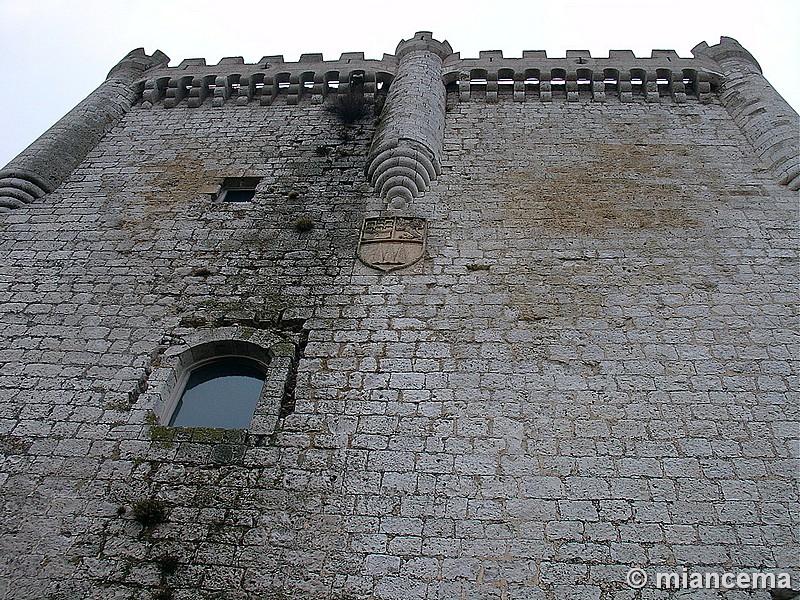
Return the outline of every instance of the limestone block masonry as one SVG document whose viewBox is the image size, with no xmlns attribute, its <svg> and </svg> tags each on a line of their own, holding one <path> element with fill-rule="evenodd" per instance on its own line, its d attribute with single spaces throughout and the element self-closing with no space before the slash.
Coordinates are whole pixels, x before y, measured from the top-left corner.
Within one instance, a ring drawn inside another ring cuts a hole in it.
<svg viewBox="0 0 800 600">
<path fill-rule="evenodd" d="M 716 60 L 722 68 L 725 78 L 721 99 L 735 121 L 741 128 L 766 166 L 776 174 L 780 183 L 785 184 L 793 191 L 800 189 L 800 134 L 798 130 L 798 115 L 771 86 L 761 74 L 761 70 L 756 60 L 733 38 L 722 38 L 720 45 L 709 47 L 704 42 L 693 49 L 695 55 L 707 55 Z"/>
<path fill-rule="evenodd" d="M 170 59 L 160 51 L 148 57 L 141 48 L 130 52 L 110 73 L 106 81 L 85 100 L 69 113 L 0 171 L 0 211 L 18 207 L 35 200 L 52 191 L 71 174 L 88 153 L 131 107 L 142 92 L 135 83 L 143 72 L 157 65 L 166 65 Z"/>
<path fill-rule="evenodd" d="M 445 87 L 441 77 L 442 60 L 453 52 L 447 42 L 441 43 L 433 39 L 430 32 L 420 32 L 412 40 L 400 42 L 396 52 L 398 68 L 383 111 L 383 119 L 374 136 L 367 164 L 367 174 L 376 192 L 386 199 L 390 209 L 406 209 L 413 199 L 426 190 L 441 171 L 441 158 L 445 119 Z"/>
<path fill-rule="evenodd" d="M 351 51 L 334 60 L 306 53 L 295 63 L 271 55 L 251 64 L 232 56 L 215 65 L 189 58 L 170 68 L 166 55 L 135 50 L 113 69 L 106 82 L 0 172 L 0 594 L 3 600 L 301 600 L 410 599 L 769 600 L 768 589 L 788 583 L 799 589 L 797 282 L 797 115 L 773 90 L 748 52 L 732 39 L 695 47 L 693 58 L 658 49 L 647 58 L 616 50 L 601 58 L 577 49 L 557 58 L 535 50 L 511 58 L 494 49 L 469 59 L 422 31 L 377 60 Z M 169 422 L 192 370 L 224 357 L 260 366 L 265 382 L 248 428 L 171 427 Z M 681 589 L 681 574 L 764 574 L 755 587 Z M 625 581 L 630 568 L 642 568 L 649 578 L 640 590 Z M 677 585 L 657 586 L 656 573 L 677 573 Z"/>
</svg>

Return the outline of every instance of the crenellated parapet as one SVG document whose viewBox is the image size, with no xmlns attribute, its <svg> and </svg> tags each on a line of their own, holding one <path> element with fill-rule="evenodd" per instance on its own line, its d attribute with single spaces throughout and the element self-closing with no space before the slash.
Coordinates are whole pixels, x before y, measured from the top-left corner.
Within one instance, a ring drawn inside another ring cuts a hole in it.
<svg viewBox="0 0 800 600">
<path fill-rule="evenodd" d="M 363 53 L 343 53 L 339 60 L 325 61 L 322 54 L 302 54 L 298 62 L 285 62 L 282 56 L 265 56 L 256 63 L 246 64 L 241 57 L 223 58 L 217 65 L 207 65 L 204 59 L 187 59 L 175 67 L 158 69 L 151 72 L 143 83 L 143 109 L 159 105 L 169 109 L 181 106 L 196 108 L 209 101 L 213 106 L 233 105 L 242 106 L 254 103 L 264 106 L 275 104 L 295 105 L 303 101 L 322 103 L 330 96 L 350 92 L 362 95 L 368 100 L 387 91 L 394 75 L 396 61 L 392 55 L 386 55 L 380 60 L 365 59 Z"/>
<path fill-rule="evenodd" d="M 390 209 L 403 209 L 432 186 L 440 171 L 447 102 L 564 102 L 681 103 L 719 98 L 777 180 L 795 190 L 800 186 L 800 161 L 798 157 L 798 115 L 767 82 L 754 58 L 735 40 L 723 37 L 718 45 L 699 44 L 688 59 L 671 50 L 654 50 L 648 58 L 640 58 L 626 50 L 611 51 L 607 57 L 592 57 L 588 51 L 571 50 L 562 58 L 551 58 L 543 51 L 527 51 L 519 58 L 506 58 L 501 51 L 484 51 L 476 58 L 463 58 L 446 43 L 435 40 L 430 32 L 417 32 L 413 38 L 401 41 L 394 55 L 384 54 L 381 59 L 366 59 L 363 53 L 346 52 L 336 60 L 325 61 L 322 54 L 303 54 L 297 62 L 286 62 L 282 55 L 266 56 L 249 65 L 240 57 L 223 58 L 217 65 L 208 65 L 204 59 L 188 59 L 173 67 L 167 66 L 169 58 L 158 50 L 150 57 L 141 49 L 134 50 L 114 67 L 103 84 L 0 171 L 0 211 L 20 207 L 54 190 L 134 104 L 147 111 L 207 107 L 321 104 L 343 94 L 362 96 L 368 103 L 384 95 L 385 103 L 364 170 L 375 192 Z"/>
<path fill-rule="evenodd" d="M 723 84 L 720 91 L 721 101 L 750 142 L 764 165 L 773 172 L 780 183 L 786 185 L 793 191 L 800 189 L 800 117 L 763 76 L 758 61 L 733 38 L 722 37 L 719 44 L 709 47 L 704 41 L 691 51 L 699 58 L 713 60 L 718 64 L 723 76 Z"/>
<path fill-rule="evenodd" d="M 592 57 L 588 51 L 570 49 L 563 58 L 549 58 L 545 51 L 524 51 L 522 58 L 506 58 L 501 51 L 481 51 L 478 58 L 462 58 L 447 46 L 433 39 L 430 32 L 418 32 L 414 38 L 400 43 L 395 55 L 384 54 L 381 59 L 365 59 L 364 53 L 346 52 L 337 60 L 326 61 L 321 54 L 302 54 L 298 62 L 285 62 L 283 56 L 264 56 L 257 63 L 246 64 L 241 57 L 223 58 L 217 65 L 207 65 L 205 59 L 186 59 L 177 66 L 152 69 L 144 81 L 143 108 L 159 105 L 169 108 L 180 106 L 195 108 L 207 102 L 213 106 L 259 104 L 265 106 L 276 104 L 321 103 L 331 96 L 353 90 L 369 99 L 376 94 L 385 94 L 406 63 L 405 58 L 420 51 L 420 38 L 427 37 L 427 43 L 441 44 L 442 50 L 427 53 L 440 59 L 443 65 L 425 65 L 419 70 L 438 75 L 448 90 L 456 89 L 461 101 L 479 100 L 491 102 L 506 99 L 518 101 L 589 100 L 602 102 L 612 98 L 625 102 L 641 99 L 648 102 L 672 101 L 681 103 L 691 99 L 705 100 L 719 89 L 723 80 L 719 65 L 707 58 L 682 58 L 673 50 L 654 50 L 649 58 L 638 58 L 629 50 L 610 51 L 608 57 Z"/>
<path fill-rule="evenodd" d="M 501 51 L 481 51 L 478 58 L 462 59 L 457 52 L 444 60 L 443 77 L 449 89 L 457 89 L 459 101 L 481 100 L 492 103 L 501 100 L 550 102 L 555 100 L 604 102 L 612 98 L 624 102 L 632 102 L 638 99 L 648 102 L 659 102 L 666 100 L 682 103 L 691 98 L 704 100 L 719 87 L 722 78 L 714 61 L 691 58 L 682 58 L 673 50 L 654 50 L 649 58 L 638 58 L 629 50 L 610 51 L 609 56 L 594 58 L 587 50 L 568 50 L 565 58 L 549 58 L 545 51 L 524 51 L 522 58 L 506 58 Z"/>
</svg>

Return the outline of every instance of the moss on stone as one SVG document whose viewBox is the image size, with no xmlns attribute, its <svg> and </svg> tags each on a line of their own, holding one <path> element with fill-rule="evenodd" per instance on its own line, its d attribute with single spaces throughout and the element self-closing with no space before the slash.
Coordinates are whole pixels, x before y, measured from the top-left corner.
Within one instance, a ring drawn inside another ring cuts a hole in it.
<svg viewBox="0 0 800 600">
<path fill-rule="evenodd" d="M 193 428 L 184 428 L 191 432 L 191 441 L 204 443 L 215 442 L 220 442 L 224 440 L 226 430 L 217 428 L 203 427 L 195 427 Z"/>
<path fill-rule="evenodd" d="M 150 436 L 152 441 L 160 443 L 166 446 L 170 446 L 174 443 L 176 432 L 175 428 L 161 425 L 152 425 L 150 429 Z"/>
</svg>

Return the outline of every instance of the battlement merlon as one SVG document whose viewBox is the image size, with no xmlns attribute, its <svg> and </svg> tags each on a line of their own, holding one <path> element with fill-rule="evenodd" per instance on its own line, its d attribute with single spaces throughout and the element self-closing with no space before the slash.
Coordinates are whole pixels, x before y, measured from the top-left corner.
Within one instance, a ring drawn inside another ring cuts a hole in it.
<svg viewBox="0 0 800 600">
<path fill-rule="evenodd" d="M 760 75 L 762 70 L 760 65 L 750 52 L 745 49 L 738 41 L 733 38 L 722 36 L 718 45 L 710 46 L 704 41 L 696 45 L 691 51 L 694 57 L 700 59 L 707 57 L 711 59 L 718 64 L 728 60 L 734 60 L 738 62 L 752 65 Z"/>
<path fill-rule="evenodd" d="M 110 129 L 114 127 L 140 97 L 142 88 L 139 82 L 142 74 L 155 67 L 167 64 L 170 58 L 158 50 L 151 56 L 147 55 L 141 47 L 132 51 L 113 68 L 104 82 L 80 103 L 24 150 L 0 171 L 0 212 L 20 207 L 37 199 L 52 191 L 65 180 Z"/>
<path fill-rule="evenodd" d="M 434 39 L 432 32 L 426 31 L 416 32 L 413 38 L 406 40 L 401 40 L 396 49 L 395 54 L 398 61 L 413 52 L 424 52 L 436 55 L 443 61 L 453 53 L 452 47 L 446 40 L 442 42 Z"/>
<path fill-rule="evenodd" d="M 545 74 L 560 69 L 571 75 L 578 70 L 593 72 L 598 79 L 602 79 L 604 69 L 624 73 L 638 71 L 655 74 L 657 70 L 666 70 L 678 73 L 685 68 L 707 73 L 712 79 L 721 77 L 716 61 L 706 56 L 681 57 L 673 49 L 654 49 L 649 57 L 638 57 L 630 50 L 610 50 L 607 57 L 594 57 L 589 50 L 567 50 L 565 57 L 548 57 L 546 50 L 527 50 L 522 52 L 522 57 L 506 57 L 502 50 L 481 50 L 477 58 L 461 57 L 460 51 L 453 53 L 444 60 L 445 77 L 454 82 L 459 71 L 475 68 L 482 68 L 490 72 L 505 69 L 521 72 L 525 69 L 536 69 Z"/>
<path fill-rule="evenodd" d="M 800 164 L 797 135 L 798 115 L 762 76 L 757 60 L 734 39 L 725 37 L 712 47 L 703 42 L 693 49 L 693 58 L 681 58 L 673 50 L 654 50 L 649 58 L 638 58 L 629 50 L 610 51 L 608 57 L 593 58 L 587 50 L 569 50 L 564 58 L 548 58 L 545 51 L 524 51 L 522 58 L 506 58 L 500 50 L 481 51 L 478 58 L 462 58 L 445 42 L 434 40 L 430 32 L 418 32 L 412 39 L 400 41 L 395 55 L 385 54 L 380 60 L 365 59 L 362 52 L 347 52 L 334 61 L 324 61 L 320 53 L 303 54 L 298 62 L 286 63 L 282 56 L 265 56 L 257 64 L 245 64 L 241 57 L 224 58 L 215 66 L 206 65 L 205 59 L 186 59 L 175 67 L 168 67 L 169 58 L 159 50 L 148 56 L 141 47 L 129 53 L 110 71 L 105 82 L 0 171 L 0 212 L 19 207 L 45 195 L 62 183 L 89 152 L 138 100 L 144 109 L 162 100 L 167 109 L 185 100 L 188 107 L 199 106 L 211 95 L 215 107 L 231 101 L 243 106 L 257 98 L 262 105 L 269 105 L 279 96 L 292 105 L 309 96 L 313 102 L 323 102 L 328 93 L 346 93 L 354 82 L 365 96 L 390 92 L 404 65 L 423 79 L 436 109 L 418 133 L 410 136 L 389 127 L 376 141 L 396 139 L 396 161 L 415 171 L 402 176 L 402 185 L 389 187 L 409 190 L 406 200 L 423 191 L 438 173 L 442 98 L 442 86 L 457 85 L 460 100 L 469 100 L 473 90 L 490 102 L 512 89 L 513 100 L 524 101 L 534 94 L 540 101 L 552 101 L 555 89 L 564 90 L 567 102 L 587 98 L 602 103 L 609 94 L 629 103 L 640 93 L 649 102 L 659 102 L 662 95 L 670 95 L 675 102 L 685 102 L 689 93 L 702 101 L 716 92 L 767 168 L 792 191 L 800 188 Z M 380 143 L 372 147 L 378 154 L 387 149 Z M 375 181 L 385 198 L 384 180 Z M 427 64 L 431 72 L 423 76 L 424 66 L 415 57 Z M 392 183 L 398 181 L 392 170 Z"/>
<path fill-rule="evenodd" d="M 147 55 L 143 48 L 138 48 L 131 51 L 112 68 L 105 79 L 113 79 L 122 78 L 126 80 L 134 79 L 138 80 L 142 73 L 158 67 L 166 67 L 170 60 L 169 56 L 157 49 L 152 55 Z"/>
<path fill-rule="evenodd" d="M 797 135 L 800 119 L 797 113 L 781 96 L 763 76 L 760 65 L 734 38 L 722 37 L 717 45 L 709 46 L 704 42 L 696 46 L 691 52 L 700 59 L 708 58 L 718 64 L 723 76 L 723 81 L 720 91 L 720 98 L 726 109 L 751 143 L 764 166 L 771 171 L 779 182 L 794 191 L 800 189 L 800 142 Z"/>
</svg>

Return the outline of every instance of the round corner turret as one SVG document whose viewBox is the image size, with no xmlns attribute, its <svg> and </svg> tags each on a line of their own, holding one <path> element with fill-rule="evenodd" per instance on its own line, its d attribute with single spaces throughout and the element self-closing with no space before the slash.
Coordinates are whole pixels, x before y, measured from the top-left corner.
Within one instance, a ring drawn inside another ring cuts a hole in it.
<svg viewBox="0 0 800 600">
<path fill-rule="evenodd" d="M 709 46 L 705 41 L 694 47 L 691 51 L 694 57 L 699 58 L 704 55 L 718 63 L 728 60 L 734 60 L 749 63 L 755 67 L 759 73 L 763 72 L 757 60 L 734 38 L 722 36 L 718 45 Z"/>
<path fill-rule="evenodd" d="M 147 55 L 144 49 L 140 47 L 131 51 L 110 70 L 107 76 L 107 80 L 121 71 L 126 71 L 143 72 L 155 67 L 165 66 L 169 63 L 170 59 L 166 54 L 157 49 L 152 55 Z"/>
<path fill-rule="evenodd" d="M 720 67 L 724 81 L 720 95 L 722 103 L 750 142 L 763 165 L 771 171 L 779 183 L 794 191 L 800 189 L 800 164 L 796 131 L 798 115 L 764 77 L 760 66 L 754 57 L 735 39 L 722 36 L 718 45 L 708 46 L 704 41 L 691 51 L 696 58 L 713 60 Z"/>
<path fill-rule="evenodd" d="M 170 60 L 167 55 L 158 50 L 148 56 L 142 47 L 128 53 L 109 73 L 105 81 L 84 100 L 18 155 L 0 171 L 0 212 L 19 208 L 36 200 L 53 191 L 65 180 L 109 130 L 113 127 L 132 106 L 139 96 L 139 79 L 144 72 L 155 67 L 166 66 Z"/>
<path fill-rule="evenodd" d="M 414 37 L 408 40 L 402 40 L 398 45 L 395 54 L 398 60 L 402 60 L 405 55 L 415 51 L 427 51 L 436 55 L 443 60 L 453 53 L 452 47 L 446 40 L 441 42 L 433 38 L 432 32 L 426 31 L 415 32 Z"/>
</svg>

